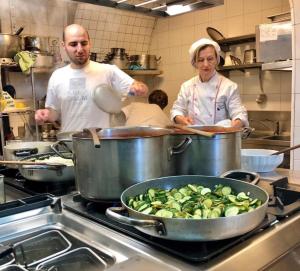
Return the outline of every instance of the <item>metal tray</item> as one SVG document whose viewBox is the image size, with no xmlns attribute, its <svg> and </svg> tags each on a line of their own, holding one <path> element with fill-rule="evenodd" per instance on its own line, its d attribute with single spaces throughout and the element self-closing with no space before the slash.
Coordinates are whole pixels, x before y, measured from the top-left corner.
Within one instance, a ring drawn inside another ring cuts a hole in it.
<svg viewBox="0 0 300 271">
<path fill-rule="evenodd" d="M 69 250 L 72 245 L 68 239 L 60 232 L 56 230 L 52 230 L 37 235 L 14 244 L 15 252 L 16 262 L 21 263 L 29 267 L 45 261 L 50 258 L 52 258 L 64 253 Z"/>
<path fill-rule="evenodd" d="M 82 247 L 70 251 L 41 263 L 37 266 L 36 270 L 47 270 L 68 271 L 70 270 L 75 271 L 83 271 L 81 270 L 98 271 L 103 270 L 107 268 L 106 262 L 90 249 L 86 247 Z"/>
</svg>

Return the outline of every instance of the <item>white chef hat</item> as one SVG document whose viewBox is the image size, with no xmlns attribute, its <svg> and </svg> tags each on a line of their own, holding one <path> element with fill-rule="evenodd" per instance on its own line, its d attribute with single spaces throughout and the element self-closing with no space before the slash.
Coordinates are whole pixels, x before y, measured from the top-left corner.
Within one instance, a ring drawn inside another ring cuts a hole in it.
<svg viewBox="0 0 300 271">
<path fill-rule="evenodd" d="M 206 45 L 212 45 L 215 49 L 217 56 L 217 60 L 219 65 L 220 59 L 220 54 L 221 50 L 219 44 L 214 41 L 210 39 L 204 38 L 202 38 L 192 44 L 189 50 L 191 64 L 195 67 L 195 56 L 196 52 L 198 52 L 200 48 L 204 47 Z"/>
</svg>

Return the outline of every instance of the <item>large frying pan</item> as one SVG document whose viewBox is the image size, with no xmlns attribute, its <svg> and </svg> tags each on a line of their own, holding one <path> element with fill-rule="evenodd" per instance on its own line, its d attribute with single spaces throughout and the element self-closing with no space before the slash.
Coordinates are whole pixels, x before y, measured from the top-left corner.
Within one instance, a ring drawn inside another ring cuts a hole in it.
<svg viewBox="0 0 300 271">
<path fill-rule="evenodd" d="M 200 175 L 181 175 L 154 179 L 133 185 L 125 190 L 121 196 L 121 200 L 123 207 L 111 207 L 106 210 L 106 215 L 112 219 L 121 223 L 133 226 L 139 230 L 149 235 L 165 239 L 185 241 L 203 241 L 220 240 L 229 238 L 244 234 L 250 231 L 259 225 L 265 217 L 269 198 L 267 192 L 259 187 L 252 184 L 241 181 L 228 178 L 202 176 Z M 191 219 L 169 218 L 163 218 L 138 212 L 127 206 L 126 201 L 128 197 L 137 195 L 143 193 L 150 188 L 157 188 L 168 189 L 180 187 L 188 184 L 200 184 L 206 187 L 214 188 L 216 184 L 230 185 L 236 192 L 250 192 L 251 197 L 260 199 L 263 203 L 261 206 L 251 212 L 246 213 L 235 216 L 204 219 Z M 124 211 L 128 211 L 129 217 L 122 215 Z"/>
</svg>

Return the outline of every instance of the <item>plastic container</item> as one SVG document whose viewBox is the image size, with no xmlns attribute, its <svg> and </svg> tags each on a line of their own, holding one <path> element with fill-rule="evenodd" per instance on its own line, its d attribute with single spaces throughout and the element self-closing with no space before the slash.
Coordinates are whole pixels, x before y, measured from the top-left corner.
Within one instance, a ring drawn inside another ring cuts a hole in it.
<svg viewBox="0 0 300 271">
<path fill-rule="evenodd" d="M 283 154 L 275 155 L 270 155 L 273 153 L 277 152 L 276 150 L 260 149 L 242 149 L 241 152 L 241 168 L 245 170 L 257 172 L 269 172 L 274 170 L 282 163 L 284 155 Z"/>
</svg>

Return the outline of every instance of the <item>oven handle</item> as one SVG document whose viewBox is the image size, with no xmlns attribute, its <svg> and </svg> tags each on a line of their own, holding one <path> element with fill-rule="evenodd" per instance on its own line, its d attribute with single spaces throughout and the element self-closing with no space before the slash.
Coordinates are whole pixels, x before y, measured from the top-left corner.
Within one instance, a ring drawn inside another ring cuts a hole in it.
<svg viewBox="0 0 300 271">
<path fill-rule="evenodd" d="M 149 227 L 154 227 L 157 233 L 162 236 L 162 235 L 166 235 L 166 230 L 163 222 L 162 222 L 158 220 L 145 220 L 132 218 L 122 215 L 121 213 L 127 212 L 127 211 L 125 207 L 110 207 L 106 209 L 106 215 L 111 219 L 120 223 L 125 224 L 130 226 Z"/>
</svg>

